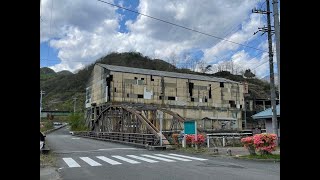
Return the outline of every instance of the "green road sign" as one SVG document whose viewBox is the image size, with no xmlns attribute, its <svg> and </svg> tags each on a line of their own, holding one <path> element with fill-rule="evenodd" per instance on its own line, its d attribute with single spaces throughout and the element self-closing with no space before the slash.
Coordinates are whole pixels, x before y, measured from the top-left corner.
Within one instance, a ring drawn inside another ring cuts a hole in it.
<svg viewBox="0 0 320 180">
<path fill-rule="evenodd" d="M 188 121 L 184 122 L 184 133 L 187 134 L 195 134 L 196 132 L 195 133 L 196 127 L 196 122 L 194 121 Z"/>
</svg>

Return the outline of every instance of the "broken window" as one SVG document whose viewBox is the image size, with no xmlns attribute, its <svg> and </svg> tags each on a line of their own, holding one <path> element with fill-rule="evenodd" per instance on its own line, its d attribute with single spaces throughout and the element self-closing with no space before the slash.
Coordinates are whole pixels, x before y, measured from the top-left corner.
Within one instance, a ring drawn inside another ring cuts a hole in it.
<svg viewBox="0 0 320 180">
<path fill-rule="evenodd" d="M 162 96 L 159 96 L 159 99 L 162 100 Z"/>
<path fill-rule="evenodd" d="M 224 87 L 224 82 L 220 82 L 220 87 Z"/>
<path fill-rule="evenodd" d="M 175 97 L 171 96 L 168 96 L 168 100 L 175 100 Z"/>
<path fill-rule="evenodd" d="M 114 92 L 116 92 L 116 88 L 114 88 Z"/>
<path fill-rule="evenodd" d="M 142 94 L 138 94 L 138 98 L 143 98 L 143 95 Z"/>
<path fill-rule="evenodd" d="M 191 102 L 194 102 L 194 98 L 191 98 Z"/>
<path fill-rule="evenodd" d="M 129 93 L 127 93 L 127 97 L 129 98 Z"/>
<path fill-rule="evenodd" d="M 134 77 L 134 79 L 139 79 L 136 77 Z"/>
<path fill-rule="evenodd" d="M 152 74 L 151 76 L 151 81 L 154 81 Z"/>
<path fill-rule="evenodd" d="M 210 83 L 209 95 L 209 99 L 213 98 L 212 97 L 211 89 L 211 85 Z"/>
<path fill-rule="evenodd" d="M 194 83 L 189 83 L 189 93 L 192 98 L 193 94 L 192 92 L 194 87 Z"/>
<path fill-rule="evenodd" d="M 235 101 L 229 101 L 230 107 L 234 107 L 235 109 L 236 106 Z"/>
</svg>

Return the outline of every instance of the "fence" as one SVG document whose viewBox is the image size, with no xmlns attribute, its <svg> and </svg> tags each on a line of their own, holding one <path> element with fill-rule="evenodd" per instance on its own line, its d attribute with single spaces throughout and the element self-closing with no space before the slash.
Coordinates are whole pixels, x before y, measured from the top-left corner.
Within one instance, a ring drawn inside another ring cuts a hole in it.
<svg viewBox="0 0 320 180">
<path fill-rule="evenodd" d="M 207 147 L 210 148 L 210 144 L 213 144 L 214 147 L 220 147 L 241 145 L 241 138 L 248 136 L 252 136 L 252 133 L 248 132 L 246 133 L 217 133 L 207 134 Z"/>
<path fill-rule="evenodd" d="M 73 135 L 77 136 L 84 137 L 101 140 L 115 142 L 140 146 L 144 146 L 148 145 L 153 146 L 157 145 L 160 143 L 159 138 L 158 138 L 153 134 L 130 133 L 112 132 L 87 132 L 89 131 L 82 132 L 78 131 L 80 132 L 73 132 Z"/>
</svg>

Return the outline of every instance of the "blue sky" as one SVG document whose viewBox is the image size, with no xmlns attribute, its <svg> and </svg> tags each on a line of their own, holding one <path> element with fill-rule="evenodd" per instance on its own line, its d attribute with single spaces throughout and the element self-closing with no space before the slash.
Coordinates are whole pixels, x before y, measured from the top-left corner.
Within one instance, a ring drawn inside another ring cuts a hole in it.
<svg viewBox="0 0 320 180">
<path fill-rule="evenodd" d="M 106 1 L 161 19 L 171 22 L 235 42 L 260 49 L 261 51 L 245 47 L 203 35 L 170 25 L 121 9 L 96 1 L 76 0 L 43 0 L 40 9 L 41 20 L 40 27 L 40 67 L 49 67 L 57 71 L 66 70 L 75 71 L 93 62 L 97 59 L 111 52 L 118 52 L 137 51 L 152 58 L 159 58 L 170 62 L 170 58 L 176 57 L 178 67 L 187 67 L 191 58 L 195 63 L 199 62 L 216 67 L 223 66 L 225 62 L 232 62 L 241 69 L 253 68 L 258 76 L 264 76 L 268 74 L 268 63 L 261 64 L 267 60 L 267 40 L 266 35 L 260 36 L 259 32 L 254 37 L 253 33 L 266 23 L 266 16 L 251 13 L 251 9 L 265 7 L 265 0 L 248 0 L 240 1 L 224 0 L 208 1 L 202 4 L 194 0 L 183 1 L 175 0 L 156 0 L 152 1 L 142 0 L 106 0 Z M 198 65 L 193 70 L 200 70 Z"/>
</svg>

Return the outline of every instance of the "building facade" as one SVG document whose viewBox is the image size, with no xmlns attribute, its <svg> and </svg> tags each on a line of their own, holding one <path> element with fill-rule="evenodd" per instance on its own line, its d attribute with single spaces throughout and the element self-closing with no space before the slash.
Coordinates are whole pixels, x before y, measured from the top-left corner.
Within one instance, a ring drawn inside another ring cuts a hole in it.
<svg viewBox="0 0 320 180">
<path fill-rule="evenodd" d="M 223 126 L 232 129 L 242 129 L 242 112 L 244 100 L 243 93 L 243 85 L 237 82 L 221 78 L 211 77 L 198 75 L 159 71 L 138 68 L 134 68 L 102 64 L 96 63 L 86 89 L 86 99 L 85 106 L 90 116 L 91 120 L 98 116 L 101 111 L 101 106 L 108 104 L 137 104 L 150 105 L 165 108 L 177 113 L 181 116 L 188 120 L 195 120 L 199 121 L 198 128 L 209 129 L 217 129 L 221 128 L 220 120 L 227 120 L 234 119 L 234 121 L 230 121 L 229 126 Z M 164 121 L 163 125 L 164 129 L 168 128 L 166 121 L 170 117 L 163 117 Z M 206 123 L 203 119 L 210 116 L 210 123 Z M 216 118 L 214 125 L 211 120 Z M 93 109 L 98 107 L 98 111 Z"/>
</svg>

